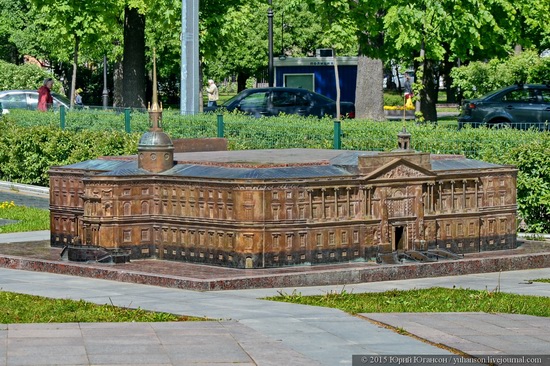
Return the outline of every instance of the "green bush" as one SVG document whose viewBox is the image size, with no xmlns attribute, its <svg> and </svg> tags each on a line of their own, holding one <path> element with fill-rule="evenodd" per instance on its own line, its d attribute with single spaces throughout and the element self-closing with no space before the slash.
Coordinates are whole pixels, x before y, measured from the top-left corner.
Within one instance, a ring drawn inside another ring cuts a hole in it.
<svg viewBox="0 0 550 366">
<path fill-rule="evenodd" d="M 53 77 L 51 74 L 37 66 L 32 64 L 16 65 L 0 60 L 0 90 L 25 89 L 37 90 L 42 85 L 45 78 Z M 63 94 L 62 85 L 60 82 L 55 82 L 53 86 L 53 91 Z"/>
<path fill-rule="evenodd" d="M 135 154 L 137 150 L 137 145 L 140 135 L 113 131 L 100 131 L 86 130 L 78 132 L 66 130 L 64 131 L 53 125 L 45 125 L 26 127 L 15 126 L 4 118 L 0 125 L 3 132 L 0 136 L 0 179 L 15 182 L 45 186 L 49 185 L 48 171 L 51 166 L 66 165 L 98 157 L 98 156 Z"/>
<path fill-rule="evenodd" d="M 502 148 L 501 155 L 501 159 L 508 164 L 512 164 L 519 168 L 517 193 L 518 195 L 518 207 L 522 217 L 528 225 L 530 232 L 541 233 L 550 233 L 550 166 L 547 159 L 550 155 L 550 139 L 536 139 L 531 142 L 527 141 L 523 144 L 512 148 L 508 150 Z"/>
<path fill-rule="evenodd" d="M 466 99 L 476 98 L 490 92 L 515 83 L 536 83 L 534 84 L 546 83 L 550 81 L 550 58 L 542 58 L 534 51 L 525 51 L 518 55 L 513 56 L 505 60 L 493 59 L 488 62 L 473 62 L 465 66 L 455 68 L 450 72 L 453 79 L 453 87 L 459 88 Z"/>
<path fill-rule="evenodd" d="M 404 96 L 400 94 L 390 93 L 384 93 L 384 106 L 403 106 L 405 101 L 404 100 Z"/>
</svg>

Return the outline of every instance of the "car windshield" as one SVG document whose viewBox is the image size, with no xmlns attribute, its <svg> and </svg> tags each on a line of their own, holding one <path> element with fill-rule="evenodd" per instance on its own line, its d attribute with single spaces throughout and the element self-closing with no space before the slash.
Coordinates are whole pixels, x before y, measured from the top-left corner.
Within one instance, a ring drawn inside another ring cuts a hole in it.
<svg viewBox="0 0 550 366">
<path fill-rule="evenodd" d="M 533 88 L 534 87 L 528 85 L 518 86 L 516 84 L 516 88 L 510 86 L 504 87 L 494 91 L 492 91 L 476 99 L 486 99 L 491 98 L 507 90 L 509 92 L 524 90 L 532 90 Z"/>
<path fill-rule="evenodd" d="M 70 100 L 66 97 L 60 94 L 53 92 L 52 91 L 52 96 L 68 106 L 69 104 L 70 106 Z"/>
<path fill-rule="evenodd" d="M 335 101 L 323 95 L 317 93 L 311 92 L 311 95 L 315 98 L 319 100 L 324 102 L 325 103 L 332 103 Z"/>
<path fill-rule="evenodd" d="M 323 95 L 314 92 L 310 92 L 312 97 L 323 103 L 332 103 L 335 101 Z M 228 106 L 233 103 L 236 99 L 241 97 L 241 93 L 239 93 L 226 101 L 221 105 L 224 106 Z M 308 102 L 304 104 L 308 104 L 310 102 Z"/>
<path fill-rule="evenodd" d="M 238 94 L 229 99 L 222 104 L 222 106 L 227 106 L 229 105 L 239 97 L 240 97 L 240 93 L 238 93 Z"/>
</svg>

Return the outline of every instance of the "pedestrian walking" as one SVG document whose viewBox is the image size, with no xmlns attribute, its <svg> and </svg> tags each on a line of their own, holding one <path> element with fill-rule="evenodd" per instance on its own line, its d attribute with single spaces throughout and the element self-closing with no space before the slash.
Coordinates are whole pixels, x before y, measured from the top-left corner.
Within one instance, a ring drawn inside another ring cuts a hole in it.
<svg viewBox="0 0 550 366">
<path fill-rule="evenodd" d="M 37 108 L 41 111 L 46 111 L 53 106 L 53 98 L 51 94 L 51 89 L 54 83 L 52 78 L 46 78 L 43 85 L 38 89 L 38 104 Z"/>
<path fill-rule="evenodd" d="M 207 92 L 208 94 L 208 102 L 207 107 L 217 107 L 217 101 L 219 100 L 219 96 L 218 89 L 215 83 L 212 79 L 209 79 L 208 82 Z"/>
</svg>

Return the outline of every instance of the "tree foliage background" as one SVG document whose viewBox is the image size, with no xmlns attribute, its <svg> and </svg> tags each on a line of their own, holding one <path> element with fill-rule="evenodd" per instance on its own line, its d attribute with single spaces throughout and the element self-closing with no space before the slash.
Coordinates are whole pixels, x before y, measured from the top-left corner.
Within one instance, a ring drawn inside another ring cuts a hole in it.
<svg viewBox="0 0 550 366">
<path fill-rule="evenodd" d="M 428 120 L 436 120 L 437 79 L 442 76 L 446 82 L 449 100 L 453 101 L 457 95 L 452 83 L 451 69 L 459 65 L 505 57 L 527 48 L 539 53 L 550 46 L 550 0 L 467 0 L 459 2 L 452 0 L 420 0 L 412 2 L 403 0 L 272 0 L 275 55 L 298 56 L 313 55 L 316 48 L 334 47 L 337 55 L 354 55 L 360 57 L 356 95 L 358 116 L 377 118 L 383 113 L 382 80 L 389 65 L 413 66 L 416 71 L 417 110 Z M 124 94 L 131 106 L 143 106 L 143 100 L 148 99 L 152 48 L 157 49 L 161 98 L 165 104 L 178 104 L 180 70 L 181 0 L 95 0 L 76 2 L 65 0 L 0 0 L 0 58 L 11 63 L 23 63 L 23 55 L 30 55 L 47 65 L 63 84 L 68 96 L 77 86 L 84 89 L 83 96 L 87 104 L 100 104 L 103 85 L 103 55 L 108 59 L 110 99 L 119 102 L 115 94 Z M 213 78 L 219 81 L 236 81 L 240 90 L 249 78 L 265 79 L 267 66 L 267 0 L 201 0 L 199 4 L 201 69 L 205 79 Z M 123 37 L 130 19 L 139 19 L 140 37 Z M 123 86 L 121 74 L 125 66 L 127 74 Z M 129 101 L 132 92 L 140 97 Z M 143 47 L 136 47 L 138 42 L 144 42 Z"/>
</svg>

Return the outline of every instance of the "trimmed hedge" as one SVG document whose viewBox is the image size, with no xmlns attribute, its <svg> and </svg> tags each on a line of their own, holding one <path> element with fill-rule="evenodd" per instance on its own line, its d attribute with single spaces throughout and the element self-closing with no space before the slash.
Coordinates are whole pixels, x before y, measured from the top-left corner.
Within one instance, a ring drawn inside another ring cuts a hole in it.
<svg viewBox="0 0 550 366">
<path fill-rule="evenodd" d="M 47 173 L 51 166 L 72 164 L 101 156 L 113 156 L 136 154 L 140 135 L 121 132 L 93 131 L 87 130 L 79 132 L 69 131 L 64 131 L 54 126 L 42 126 L 20 127 L 8 123 L 4 120 L 0 125 L 3 132 L 0 136 L 0 180 L 45 186 L 49 186 L 49 178 Z"/>
</svg>

